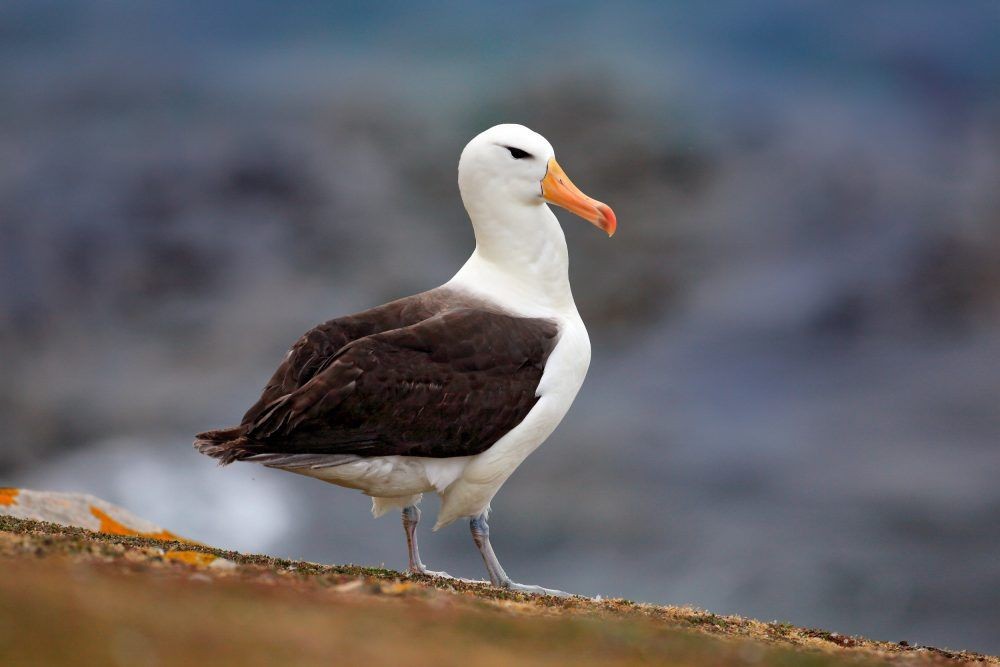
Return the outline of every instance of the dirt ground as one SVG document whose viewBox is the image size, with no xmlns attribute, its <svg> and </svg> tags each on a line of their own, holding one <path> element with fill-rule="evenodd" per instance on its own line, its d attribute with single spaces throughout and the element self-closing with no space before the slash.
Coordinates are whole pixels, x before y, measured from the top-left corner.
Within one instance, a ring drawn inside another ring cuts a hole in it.
<svg viewBox="0 0 1000 667">
<path fill-rule="evenodd" d="M 352 566 L 328 566 L 225 551 L 191 543 L 97 533 L 45 523 L 0 516 L 0 665 L 159 665 L 194 664 L 288 665 L 369 664 L 412 665 L 713 665 L 1000 665 L 999 658 L 963 652 L 879 642 L 819 630 L 712 614 L 698 609 L 648 605 L 617 599 L 530 597 L 475 583 L 411 577 L 387 570 Z"/>
</svg>

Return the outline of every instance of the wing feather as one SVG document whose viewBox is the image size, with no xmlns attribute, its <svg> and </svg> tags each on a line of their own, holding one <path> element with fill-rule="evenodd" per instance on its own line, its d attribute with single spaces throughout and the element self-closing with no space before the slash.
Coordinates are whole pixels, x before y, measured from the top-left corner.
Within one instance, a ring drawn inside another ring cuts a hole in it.
<svg viewBox="0 0 1000 667">
<path fill-rule="evenodd" d="M 257 410 L 250 421 L 245 421 L 247 441 L 241 444 L 248 456 L 263 454 L 311 454 L 368 456 L 397 455 L 443 457 L 469 455 L 483 451 L 524 419 L 537 400 L 536 391 L 547 358 L 555 344 L 558 328 L 550 320 L 521 318 L 476 308 L 462 308 L 438 315 L 413 325 L 370 335 L 348 343 L 329 358 L 325 366 L 300 387 Z"/>
<path fill-rule="evenodd" d="M 429 318 L 441 312 L 443 303 L 462 299 L 446 287 L 433 290 L 399 300 L 356 314 L 334 319 L 321 324 L 306 332 L 293 346 L 265 386 L 260 398 L 247 412 L 242 421 L 244 425 L 254 422 L 279 399 L 302 387 L 329 365 L 338 351 L 351 342 L 370 335 L 411 325 Z"/>
</svg>

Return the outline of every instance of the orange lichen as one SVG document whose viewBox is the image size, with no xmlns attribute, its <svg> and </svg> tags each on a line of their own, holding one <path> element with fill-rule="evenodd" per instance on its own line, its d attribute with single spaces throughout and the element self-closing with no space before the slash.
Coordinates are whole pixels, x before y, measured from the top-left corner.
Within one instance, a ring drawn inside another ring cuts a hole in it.
<svg viewBox="0 0 1000 667">
<path fill-rule="evenodd" d="M 164 530 L 156 532 L 143 532 L 130 528 L 119 522 L 97 507 L 91 505 L 90 510 L 91 514 L 101 522 L 99 532 L 117 535 L 140 537 L 152 539 L 175 541 L 187 541 L 170 532 Z"/>
<path fill-rule="evenodd" d="M 401 595 L 410 592 L 421 590 L 422 587 L 411 582 L 393 582 L 382 584 L 380 588 L 383 594 L 394 595 Z"/>
<path fill-rule="evenodd" d="M 16 504 L 16 499 L 20 492 L 20 489 L 14 488 L 0 488 L 0 505 L 4 505 L 8 506 Z"/>
<path fill-rule="evenodd" d="M 171 560 L 195 566 L 207 566 L 219 558 L 213 554 L 189 550 L 172 550 L 165 553 L 164 557 Z"/>
</svg>

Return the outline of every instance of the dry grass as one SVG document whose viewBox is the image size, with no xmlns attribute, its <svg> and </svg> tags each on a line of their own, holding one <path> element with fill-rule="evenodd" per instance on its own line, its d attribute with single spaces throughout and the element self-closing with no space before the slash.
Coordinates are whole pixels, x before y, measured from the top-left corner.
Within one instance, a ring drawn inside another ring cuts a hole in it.
<svg viewBox="0 0 1000 667">
<path fill-rule="evenodd" d="M 184 543 L 103 534 L 0 516 L 0 664 L 149 665 L 187 664 L 308 665 L 318 664 L 475 665 L 731 665 L 1000 664 L 994 657 L 878 642 L 781 624 L 718 616 L 694 609 L 637 604 L 624 600 L 533 598 L 479 584 L 406 577 L 395 571 L 351 566 L 327 566 L 230 552 Z"/>
</svg>

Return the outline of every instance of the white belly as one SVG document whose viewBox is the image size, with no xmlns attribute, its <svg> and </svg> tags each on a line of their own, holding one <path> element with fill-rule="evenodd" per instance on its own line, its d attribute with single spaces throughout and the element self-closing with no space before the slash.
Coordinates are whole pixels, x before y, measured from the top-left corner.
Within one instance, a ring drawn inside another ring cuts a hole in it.
<svg viewBox="0 0 1000 667">
<path fill-rule="evenodd" d="M 364 458 L 351 463 L 315 470 L 297 469 L 293 471 L 346 487 L 359 489 L 371 497 L 401 500 L 382 503 L 384 507 L 407 503 L 419 494 L 433 491 L 442 495 L 442 505 L 435 529 L 462 517 L 478 515 L 487 509 L 492 498 L 521 462 L 549 436 L 566 414 L 582 384 L 590 362 L 590 343 L 586 330 L 578 315 L 560 320 L 559 340 L 549 356 L 537 390 L 539 399 L 523 421 L 484 452 L 471 456 L 447 458 L 392 456 Z M 376 502 L 376 516 L 383 511 Z"/>
<path fill-rule="evenodd" d="M 318 469 L 298 468 L 288 470 L 350 488 L 358 489 L 373 497 L 387 498 L 408 497 L 432 491 L 443 492 L 460 477 L 473 456 L 442 458 L 399 456 L 379 456 L 360 459 L 350 463 Z"/>
</svg>

